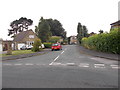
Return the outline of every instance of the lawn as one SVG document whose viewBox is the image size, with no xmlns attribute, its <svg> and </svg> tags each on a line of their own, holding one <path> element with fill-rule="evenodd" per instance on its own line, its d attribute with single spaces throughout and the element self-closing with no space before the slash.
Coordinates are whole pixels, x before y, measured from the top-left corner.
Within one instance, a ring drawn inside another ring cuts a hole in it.
<svg viewBox="0 0 120 90">
<path fill-rule="evenodd" d="M 30 50 L 15 50 L 17 51 L 12 51 L 12 55 L 0 54 L 0 57 L 10 56 L 15 55 L 20 55 L 25 54 L 34 53 L 36 53 Z"/>
</svg>

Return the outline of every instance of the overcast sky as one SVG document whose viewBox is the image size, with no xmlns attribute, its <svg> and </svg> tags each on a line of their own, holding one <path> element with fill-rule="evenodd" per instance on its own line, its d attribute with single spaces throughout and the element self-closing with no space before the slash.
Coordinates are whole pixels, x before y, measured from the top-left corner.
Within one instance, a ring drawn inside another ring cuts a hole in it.
<svg viewBox="0 0 120 90">
<path fill-rule="evenodd" d="M 110 24 L 118 20 L 118 3 L 120 0 L 1 0 L 0 3 L 0 9 L 1 13 L 0 18 L 0 38 L 3 38 L 4 40 L 9 39 L 11 38 L 7 36 L 8 32 L 8 29 L 10 29 L 10 22 L 20 18 L 21 17 L 25 17 L 33 20 L 33 24 L 30 28 L 34 30 L 34 26 L 37 25 L 41 16 L 46 19 L 50 18 L 59 20 L 62 23 L 63 27 L 67 32 L 67 36 L 74 35 L 78 34 L 77 33 L 77 25 L 79 21 L 82 25 L 86 25 L 89 33 L 92 32 L 99 33 L 97 32 L 101 29 L 105 31 L 109 31 L 110 29 Z"/>
</svg>

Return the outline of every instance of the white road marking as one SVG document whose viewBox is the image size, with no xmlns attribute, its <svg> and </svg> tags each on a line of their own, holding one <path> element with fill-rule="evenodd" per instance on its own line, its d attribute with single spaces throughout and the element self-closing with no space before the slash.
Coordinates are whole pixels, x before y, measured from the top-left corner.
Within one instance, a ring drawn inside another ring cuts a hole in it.
<svg viewBox="0 0 120 90">
<path fill-rule="evenodd" d="M 117 65 L 109 65 L 114 69 L 119 69 L 120 67 Z"/>
<path fill-rule="evenodd" d="M 59 54 L 53 61 L 54 62 L 52 62 L 48 65 L 52 65 L 59 57 Z"/>
<path fill-rule="evenodd" d="M 16 65 L 23 65 L 21 64 L 13 64 Z"/>
<path fill-rule="evenodd" d="M 89 67 L 89 64 L 87 63 L 80 63 L 79 67 Z"/>
<path fill-rule="evenodd" d="M 93 64 L 96 66 L 104 66 L 104 64 Z"/>
<path fill-rule="evenodd" d="M 66 65 L 70 66 L 74 66 L 76 64 L 74 63 L 66 63 Z"/>
<path fill-rule="evenodd" d="M 60 53 L 63 54 L 65 52 L 63 51 Z"/>
<path fill-rule="evenodd" d="M 24 65 L 34 65 L 31 63 L 27 63 Z"/>
<path fill-rule="evenodd" d="M 45 64 L 34 64 L 37 65 L 47 65 Z"/>
<path fill-rule="evenodd" d="M 105 65 L 103 64 L 94 64 L 94 67 L 97 68 L 105 68 Z"/>
<path fill-rule="evenodd" d="M 112 67 L 118 67 L 118 65 L 109 65 Z"/>
<path fill-rule="evenodd" d="M 13 64 L 2 64 L 5 65 L 11 66 Z"/>
<path fill-rule="evenodd" d="M 51 65 L 61 65 L 61 63 L 55 63 L 55 62 Z"/>
</svg>

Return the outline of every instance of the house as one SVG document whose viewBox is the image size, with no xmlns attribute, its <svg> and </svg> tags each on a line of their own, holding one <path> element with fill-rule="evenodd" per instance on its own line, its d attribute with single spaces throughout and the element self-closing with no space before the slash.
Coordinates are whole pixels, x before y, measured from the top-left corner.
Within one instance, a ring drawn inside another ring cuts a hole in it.
<svg viewBox="0 0 120 90">
<path fill-rule="evenodd" d="M 77 37 L 75 36 L 70 36 L 70 44 L 77 44 Z"/>
<path fill-rule="evenodd" d="M 7 51 L 8 49 L 12 49 L 12 45 L 13 41 L 11 40 L 2 40 L 2 47 L 3 51 Z"/>
<path fill-rule="evenodd" d="M 2 51 L 2 39 L 0 37 L 0 54 Z"/>
<path fill-rule="evenodd" d="M 25 45 L 29 45 L 28 46 L 33 44 L 36 39 L 39 39 L 36 35 L 32 30 L 28 30 L 26 31 L 20 32 L 19 34 L 15 35 L 13 42 L 14 44 L 14 50 L 20 50 L 21 47 Z"/>
<path fill-rule="evenodd" d="M 117 21 L 113 23 L 109 25 L 111 25 L 111 29 L 118 28 L 120 28 L 120 20 Z"/>
</svg>

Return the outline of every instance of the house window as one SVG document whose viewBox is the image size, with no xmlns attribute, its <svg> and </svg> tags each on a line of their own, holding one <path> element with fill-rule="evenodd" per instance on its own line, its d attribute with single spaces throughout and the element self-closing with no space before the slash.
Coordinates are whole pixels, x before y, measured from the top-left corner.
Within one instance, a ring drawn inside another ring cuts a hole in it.
<svg viewBox="0 0 120 90">
<path fill-rule="evenodd" d="M 34 38 L 34 35 L 29 35 L 29 38 Z"/>
<path fill-rule="evenodd" d="M 34 43 L 34 41 L 27 41 L 27 45 L 33 45 Z"/>
</svg>

